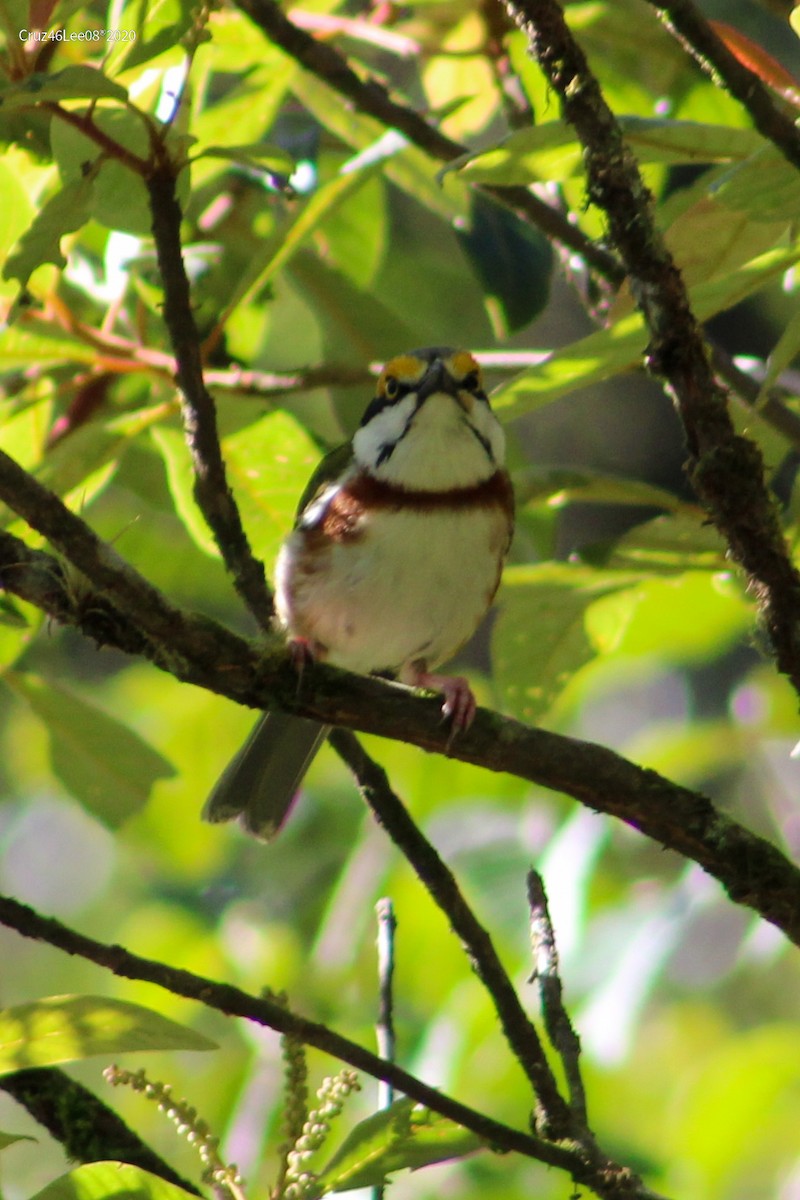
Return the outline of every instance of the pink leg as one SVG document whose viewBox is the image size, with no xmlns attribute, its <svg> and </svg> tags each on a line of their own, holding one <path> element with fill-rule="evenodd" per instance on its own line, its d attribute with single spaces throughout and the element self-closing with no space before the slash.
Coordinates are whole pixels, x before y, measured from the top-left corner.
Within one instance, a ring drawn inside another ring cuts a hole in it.
<svg viewBox="0 0 800 1200">
<path fill-rule="evenodd" d="M 442 692 L 445 698 L 442 709 L 443 719 L 451 719 L 453 735 L 465 731 L 471 725 L 476 713 L 476 700 L 467 680 L 460 676 L 447 676 L 420 671 L 414 674 L 413 686 L 423 687 Z"/>
<path fill-rule="evenodd" d="M 292 637 L 288 642 L 288 650 L 291 661 L 297 673 L 297 690 L 299 694 L 302 685 L 303 675 L 306 668 L 312 666 L 318 657 L 316 643 L 306 638 L 300 637 Z"/>
</svg>

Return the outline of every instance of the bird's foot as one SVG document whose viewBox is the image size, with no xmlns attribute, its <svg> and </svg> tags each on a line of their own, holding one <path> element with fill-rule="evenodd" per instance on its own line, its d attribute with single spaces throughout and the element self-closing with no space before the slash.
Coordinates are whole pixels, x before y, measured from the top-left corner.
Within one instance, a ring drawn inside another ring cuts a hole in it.
<svg viewBox="0 0 800 1200">
<path fill-rule="evenodd" d="M 466 678 L 459 676 L 449 676 L 420 672 L 415 679 L 416 686 L 428 688 L 441 692 L 445 696 L 442 711 L 443 719 L 451 721 L 451 738 L 459 733 L 467 730 L 474 720 L 477 706 L 474 694 Z"/>
<path fill-rule="evenodd" d="M 301 637 L 293 637 L 288 642 L 288 649 L 290 660 L 297 674 L 298 680 L 298 693 L 302 682 L 304 671 L 316 661 L 315 644 L 309 639 Z"/>
</svg>

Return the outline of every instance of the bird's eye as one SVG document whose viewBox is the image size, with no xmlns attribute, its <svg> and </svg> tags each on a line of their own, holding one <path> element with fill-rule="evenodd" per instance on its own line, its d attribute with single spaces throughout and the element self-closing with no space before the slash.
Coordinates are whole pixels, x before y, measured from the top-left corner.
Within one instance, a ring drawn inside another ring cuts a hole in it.
<svg viewBox="0 0 800 1200">
<path fill-rule="evenodd" d="M 400 385 L 396 377 L 389 375 L 384 379 L 384 393 L 388 400 L 396 399 L 400 392 Z"/>
<path fill-rule="evenodd" d="M 471 392 L 478 392 L 481 388 L 481 380 L 478 371 L 471 371 L 466 375 L 462 381 L 462 387 Z"/>
</svg>

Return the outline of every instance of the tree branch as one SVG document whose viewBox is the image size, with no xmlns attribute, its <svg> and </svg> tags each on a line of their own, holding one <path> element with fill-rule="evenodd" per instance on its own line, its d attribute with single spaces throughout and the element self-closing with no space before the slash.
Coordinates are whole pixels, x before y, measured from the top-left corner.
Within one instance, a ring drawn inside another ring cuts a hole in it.
<svg viewBox="0 0 800 1200">
<path fill-rule="evenodd" d="M 199 338 L 191 305 L 189 283 L 184 266 L 180 236 L 182 213 L 176 197 L 176 178 L 178 169 L 157 144 L 158 162 L 145 179 L 150 199 L 153 235 L 164 292 L 164 316 L 175 356 L 185 431 L 195 473 L 195 498 L 214 536 L 237 591 L 262 629 L 269 627 L 273 606 L 262 563 L 254 557 L 241 521 L 240 513 L 228 483 L 220 446 L 214 401 L 204 382 Z"/>
<path fill-rule="evenodd" d="M 536 1128 L 549 1137 L 575 1136 L 570 1129 L 570 1114 L 559 1092 L 537 1032 L 521 1005 L 512 983 L 497 954 L 489 934 L 480 923 L 464 899 L 455 877 L 409 815 L 405 807 L 390 785 L 386 773 L 365 751 L 355 736 L 348 730 L 334 729 L 329 736 L 329 742 L 353 773 L 360 792 L 381 825 L 409 863 L 460 939 L 475 972 L 491 997 L 509 1046 L 530 1081 L 539 1105 Z"/>
<path fill-rule="evenodd" d="M 0 499 L 61 552 L 68 563 L 86 578 L 82 581 L 53 558 L 49 571 L 45 559 L 8 534 L 3 535 L 2 549 L 10 557 L 0 560 L 0 576 L 6 589 L 19 594 L 16 587 L 24 588 L 24 595 L 53 616 L 72 613 L 81 627 L 86 608 L 99 603 L 100 613 L 111 621 L 107 634 L 109 645 L 116 632 L 111 614 L 115 612 L 125 620 L 125 628 L 119 631 L 124 641 L 140 639 L 142 653 L 180 679 L 193 679 L 193 663 L 224 652 L 218 638 L 228 643 L 233 636 L 221 626 L 180 610 L 95 533 L 82 519 L 70 511 L 54 493 L 42 485 L 6 454 L 0 450 Z M 90 620 L 91 635 L 98 640 L 99 631 Z M 100 597 L 87 597 L 93 589 Z M 242 647 L 241 639 L 233 638 Z"/>
<path fill-rule="evenodd" d="M 800 132 L 792 116 L 776 103 L 774 96 L 758 76 L 747 67 L 731 52 L 691 0 L 646 0 L 660 15 L 666 25 L 707 74 L 722 86 L 744 106 L 761 135 L 771 141 L 792 165 L 800 170 Z"/>
<path fill-rule="evenodd" d="M 254 997 L 237 988 L 132 953 L 120 946 L 105 944 L 74 931 L 53 918 L 47 918 L 10 897 L 0 896 L 0 922 L 26 937 L 47 943 L 68 954 L 79 956 L 123 978 L 150 982 L 175 994 L 199 1002 L 226 1015 L 248 1019 L 314 1047 L 377 1079 L 383 1079 L 404 1095 L 461 1125 L 486 1141 L 490 1147 L 518 1153 L 567 1171 L 575 1181 L 590 1187 L 607 1200 L 644 1200 L 651 1195 L 633 1174 L 607 1161 L 587 1162 L 579 1148 L 557 1145 L 498 1122 L 419 1080 L 408 1072 L 321 1024 L 305 1019 L 270 999 Z"/>
<path fill-rule="evenodd" d="M 732 900 L 752 908 L 800 946 L 800 871 L 775 847 L 717 810 L 708 798 L 633 763 L 605 747 L 534 728 L 481 708 L 470 730 L 453 740 L 441 722 L 440 699 L 415 697 L 405 688 L 319 664 L 306 671 L 299 692 L 296 672 L 283 649 L 268 656 L 215 621 L 174 608 L 115 553 L 102 545 L 91 530 L 39 484 L 31 480 L 34 499 L 42 492 L 51 499 L 39 509 L 28 490 L 16 511 L 30 511 L 35 526 L 78 565 L 93 586 L 76 596 L 59 561 L 29 549 L 8 533 L 0 537 L 0 578 L 4 587 L 56 618 L 79 628 L 99 642 L 131 652 L 132 642 L 153 664 L 177 677 L 255 709 L 275 708 L 331 724 L 397 739 L 495 771 L 506 772 L 574 798 L 593 809 L 617 817 L 664 846 L 690 858 L 721 883 Z M 0 497 L 7 498 L 8 481 L 0 453 Z M 138 611 L 138 603 L 147 603 L 151 591 L 155 597 L 153 611 Z M 66 535 L 59 528 L 63 513 L 68 518 Z"/>
<path fill-rule="evenodd" d="M 649 326 L 651 338 L 646 361 L 649 371 L 665 380 L 683 424 L 689 452 L 688 473 L 699 497 L 728 544 L 732 557 L 742 566 L 773 646 L 779 669 L 788 676 L 800 695 L 800 577 L 787 552 L 776 509 L 764 481 L 764 465 L 760 451 L 750 440 L 736 434 L 727 407 L 727 396 L 714 378 L 683 281 L 653 221 L 652 198 L 642 180 L 635 161 L 556 0 L 507 0 L 508 9 L 529 38 L 532 52 L 561 98 L 563 110 L 583 145 L 590 197 L 606 214 L 612 238 L 630 275 L 633 294 Z"/>
</svg>

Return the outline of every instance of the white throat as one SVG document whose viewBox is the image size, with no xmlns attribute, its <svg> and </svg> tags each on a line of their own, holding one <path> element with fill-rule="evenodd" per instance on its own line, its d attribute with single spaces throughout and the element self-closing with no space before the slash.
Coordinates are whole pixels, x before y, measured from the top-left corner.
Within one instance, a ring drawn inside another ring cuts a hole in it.
<svg viewBox="0 0 800 1200">
<path fill-rule="evenodd" d="M 416 395 L 411 394 L 381 410 L 357 431 L 353 439 L 355 461 L 376 478 L 415 491 L 442 491 L 473 486 L 488 479 L 505 463 L 505 439 L 501 426 L 485 402 L 474 400 L 468 412 L 453 396 L 437 393 L 427 398 L 417 410 Z"/>
</svg>

